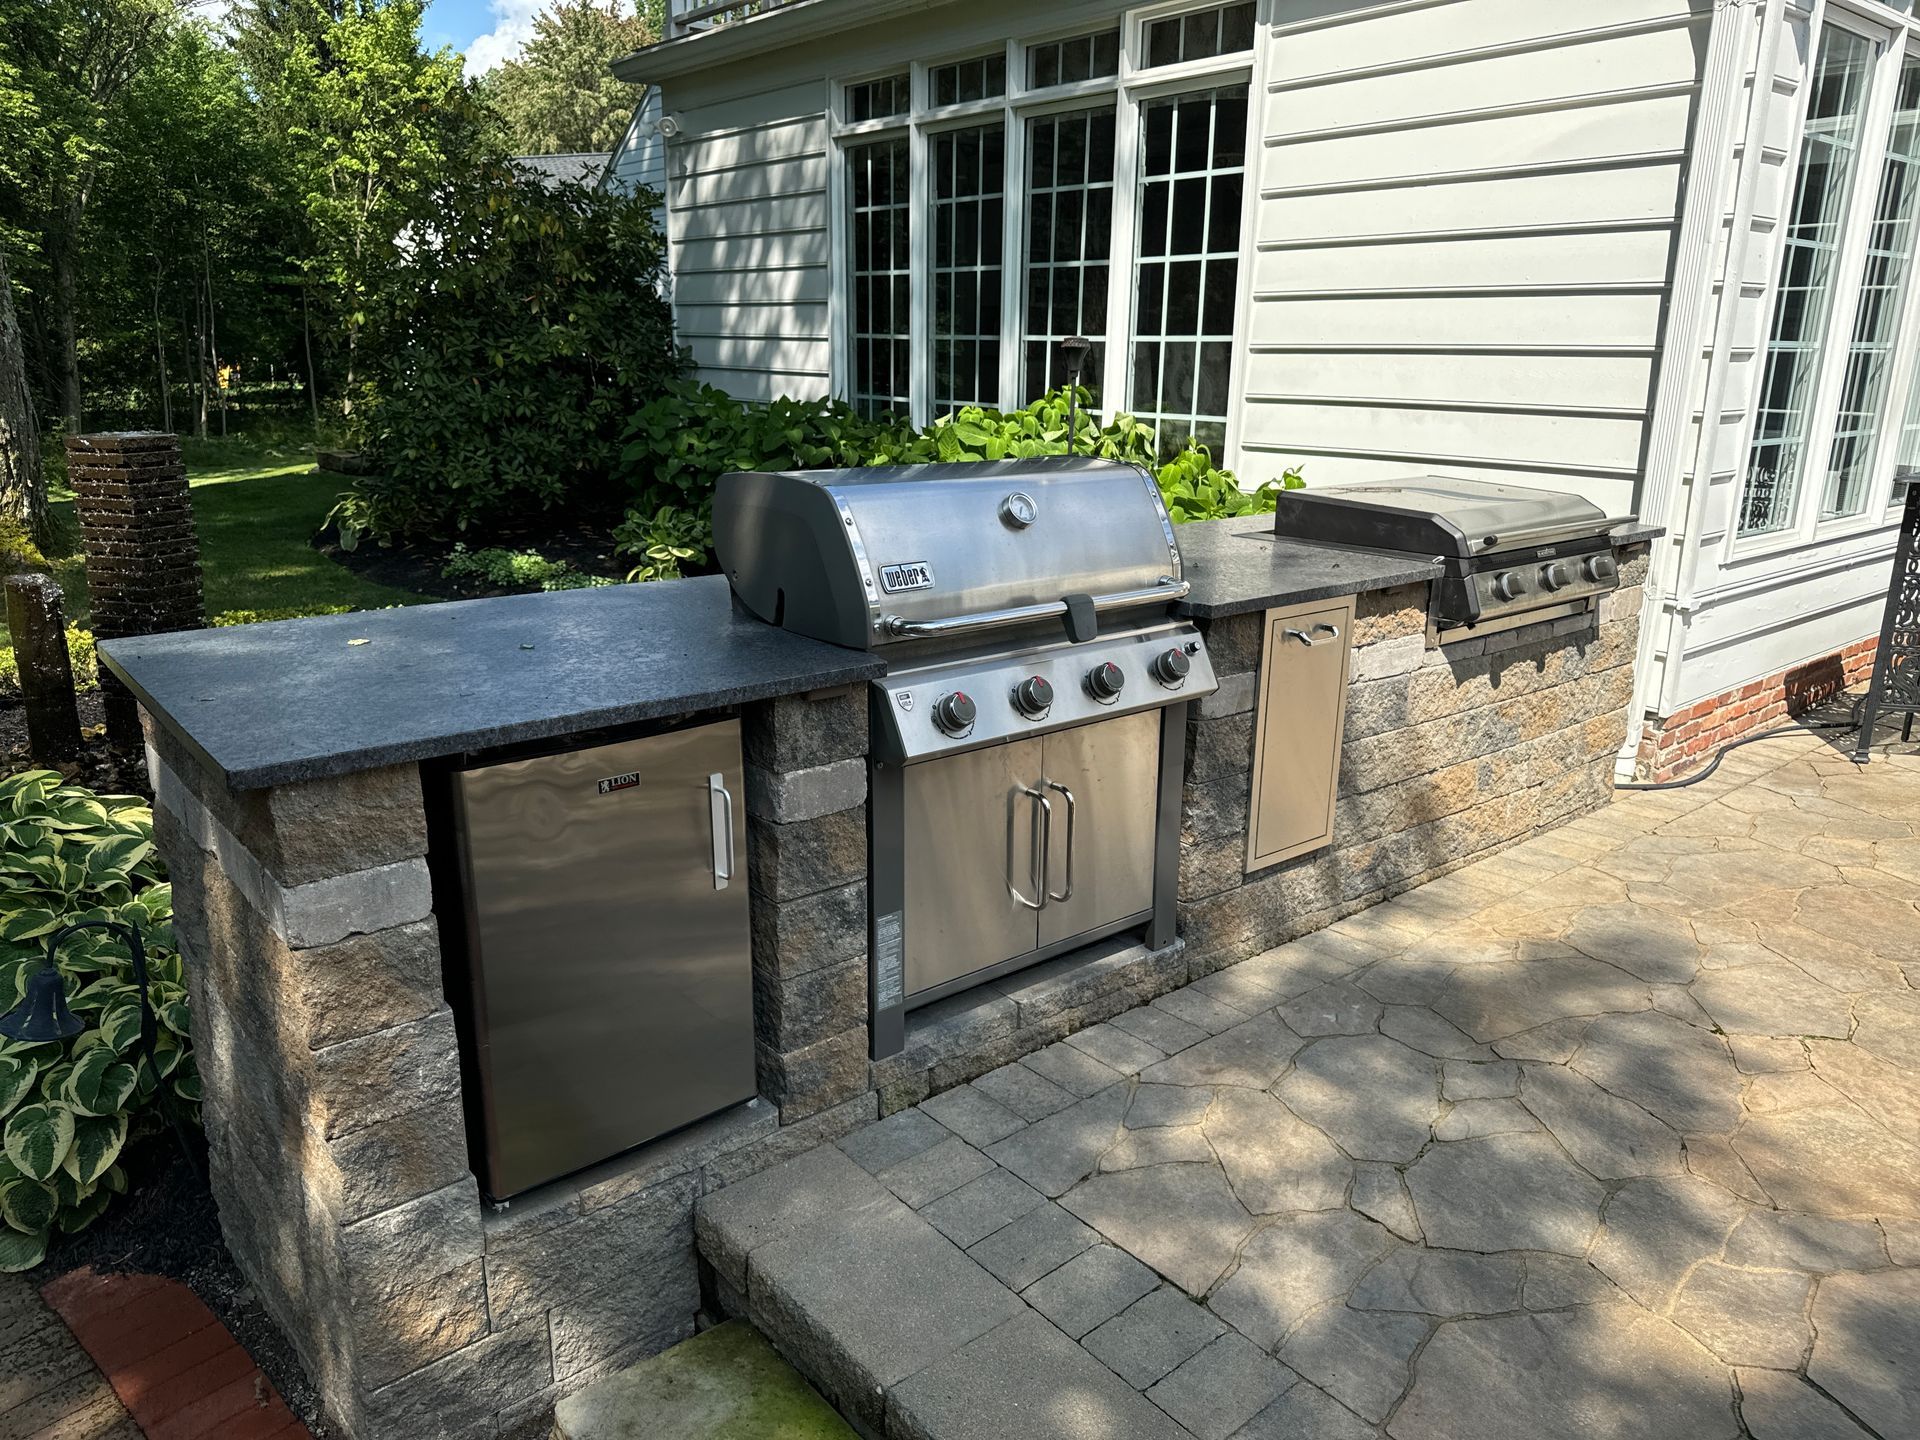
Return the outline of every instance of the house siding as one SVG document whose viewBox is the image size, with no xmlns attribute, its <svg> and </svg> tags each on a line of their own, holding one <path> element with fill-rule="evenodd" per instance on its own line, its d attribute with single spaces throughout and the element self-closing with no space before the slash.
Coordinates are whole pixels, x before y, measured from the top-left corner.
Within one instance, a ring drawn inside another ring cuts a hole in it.
<svg viewBox="0 0 1920 1440">
<path fill-rule="evenodd" d="M 1310 484 L 1335 485 L 1421 473 L 1467 473 L 1582 492 L 1615 514 L 1632 509 L 1641 481 L 1686 159 L 1712 0 L 1614 0 L 1603 8 L 1547 5 L 1534 0 L 1433 0 L 1337 8 L 1312 0 L 1274 0 L 1265 59 L 1252 255 L 1236 461 L 1251 480 L 1304 460 Z"/>
</svg>

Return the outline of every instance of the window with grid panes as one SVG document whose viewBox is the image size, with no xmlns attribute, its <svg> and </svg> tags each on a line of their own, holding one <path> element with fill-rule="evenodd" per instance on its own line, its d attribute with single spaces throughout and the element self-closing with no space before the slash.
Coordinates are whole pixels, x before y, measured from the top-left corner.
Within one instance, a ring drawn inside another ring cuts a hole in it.
<svg viewBox="0 0 1920 1440">
<path fill-rule="evenodd" d="M 1072 373 L 1059 341 L 1083 335 L 1094 342 L 1081 378 L 1098 394 L 1105 350 L 1114 175 L 1115 109 L 1111 107 L 1035 117 L 1027 121 L 1026 282 L 1022 399 L 1024 404 L 1068 383 Z"/>
<path fill-rule="evenodd" d="M 932 395 L 936 416 L 967 405 L 999 405 L 1005 202 L 1004 161 L 1005 125 L 997 123 L 931 135 L 927 148 L 932 175 Z"/>
<path fill-rule="evenodd" d="M 910 107 L 910 75 L 906 72 L 846 86 L 844 92 L 845 119 L 850 123 L 880 120 L 905 115 Z"/>
<path fill-rule="evenodd" d="M 929 105 L 940 107 L 998 98 L 1006 94 L 1006 58 L 1002 51 L 990 55 L 933 67 L 928 70 Z"/>
<path fill-rule="evenodd" d="M 1248 89 L 1238 85 L 1145 102 L 1140 107 L 1140 174 L 1130 411 L 1155 425 L 1160 451 L 1166 455 L 1183 448 L 1189 436 L 1221 456 L 1225 448 L 1244 181 Z"/>
<path fill-rule="evenodd" d="M 1144 66 L 1151 68 L 1205 59 L 1252 49 L 1255 26 L 1255 5 L 1249 0 L 1239 3 L 1167 17 L 1146 24 Z"/>
<path fill-rule="evenodd" d="M 1916 371 L 1912 386 L 1896 456 L 1896 475 L 1920 475 L 1920 371 Z"/>
<path fill-rule="evenodd" d="M 1117 29 L 1031 45 L 1026 48 L 1029 87 L 1037 89 L 1113 77 L 1118 74 L 1120 36 Z"/>
<path fill-rule="evenodd" d="M 1902 66 L 1896 103 L 1868 245 L 1867 258 L 1847 361 L 1821 513 L 1827 519 L 1860 514 L 1867 507 L 1892 371 L 1899 357 L 1898 340 L 1916 244 L 1916 221 L 1920 219 L 1920 55 L 1908 55 Z"/>
<path fill-rule="evenodd" d="M 1860 150 L 1863 119 L 1869 98 L 1875 57 L 1873 41 L 1833 24 L 1824 27 L 1811 80 L 1812 88 L 1798 174 L 1782 247 L 1781 272 L 1753 442 L 1739 509 L 1739 532 L 1744 535 L 1783 530 L 1793 526 L 1822 363 L 1844 227 Z"/>
<path fill-rule="evenodd" d="M 890 411 L 908 412 L 910 391 L 910 225 L 909 144 L 905 136 L 857 145 L 847 148 L 849 212 L 849 268 L 852 376 L 851 404 L 863 414 L 874 416 Z"/>
</svg>

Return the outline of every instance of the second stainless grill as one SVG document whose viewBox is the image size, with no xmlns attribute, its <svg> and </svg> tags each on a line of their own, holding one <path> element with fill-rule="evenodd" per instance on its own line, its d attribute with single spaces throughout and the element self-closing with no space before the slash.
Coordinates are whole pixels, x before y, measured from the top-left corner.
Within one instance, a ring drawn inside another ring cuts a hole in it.
<svg viewBox="0 0 1920 1440">
<path fill-rule="evenodd" d="M 1181 770 L 1187 706 L 1216 687 L 1199 634 L 1169 612 L 1186 590 L 1174 530 L 1152 477 L 1137 467 L 1078 458 L 725 476 L 715 496 L 715 547 L 740 603 L 764 620 L 824 640 L 886 653 L 890 673 L 870 689 L 870 991 L 876 1059 L 902 1047 L 908 1010 L 1102 938 L 1138 928 L 1156 945 L 1173 940 Z"/>
</svg>

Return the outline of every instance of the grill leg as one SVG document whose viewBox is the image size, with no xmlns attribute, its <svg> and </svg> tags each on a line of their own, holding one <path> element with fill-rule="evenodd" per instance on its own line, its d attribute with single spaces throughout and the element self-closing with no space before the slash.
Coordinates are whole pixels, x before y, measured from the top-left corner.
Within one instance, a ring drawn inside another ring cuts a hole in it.
<svg viewBox="0 0 1920 1440">
<path fill-rule="evenodd" d="M 904 770 L 896 762 L 870 762 L 868 813 L 870 1058 L 880 1060 L 904 1050 L 906 1018 L 904 968 Z"/>
<path fill-rule="evenodd" d="M 1155 837 L 1154 906 L 1146 937 L 1149 949 L 1159 950 L 1171 944 L 1177 936 L 1178 885 L 1186 734 L 1193 705 L 1191 701 L 1166 708 L 1162 713 L 1162 727 L 1158 806 Z"/>
</svg>

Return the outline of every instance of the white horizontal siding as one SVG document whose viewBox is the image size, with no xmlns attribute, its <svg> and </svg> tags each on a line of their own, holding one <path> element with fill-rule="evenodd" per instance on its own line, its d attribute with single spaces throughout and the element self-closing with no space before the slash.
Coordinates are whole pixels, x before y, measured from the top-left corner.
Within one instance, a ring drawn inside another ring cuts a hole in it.
<svg viewBox="0 0 1920 1440">
<path fill-rule="evenodd" d="M 670 147 L 666 185 L 678 336 L 691 352 L 701 378 L 742 398 L 814 397 L 826 394 L 830 379 L 829 266 L 829 185 L 824 82 L 807 82 L 673 113 L 681 131 Z"/>
<path fill-rule="evenodd" d="M 664 193 L 666 173 L 665 145 L 657 129 L 662 110 L 658 87 L 648 86 L 609 166 L 609 184 L 629 193 L 643 186 Z"/>
<path fill-rule="evenodd" d="M 1616 513 L 1632 507 L 1641 470 L 1699 71 L 1713 0 L 1613 0 L 1601 7 L 1523 0 L 1429 0 L 1350 7 L 1328 16 L 1325 0 L 1275 0 L 1261 99 L 1249 347 L 1240 372 L 1239 456 L 1251 479 L 1304 459 L 1309 483 L 1333 485 L 1421 472 L 1472 474 L 1581 491 Z"/>
</svg>

